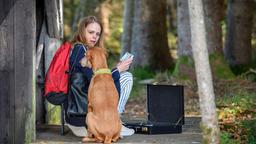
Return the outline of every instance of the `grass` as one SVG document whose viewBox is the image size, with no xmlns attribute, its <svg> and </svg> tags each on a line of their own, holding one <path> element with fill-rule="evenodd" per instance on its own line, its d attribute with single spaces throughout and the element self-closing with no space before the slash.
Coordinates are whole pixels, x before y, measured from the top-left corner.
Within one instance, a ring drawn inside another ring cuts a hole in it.
<svg viewBox="0 0 256 144">
<path fill-rule="evenodd" d="M 223 131 L 225 132 L 221 132 L 221 144 L 240 144 L 239 141 L 232 139 L 232 137 L 230 133 Z"/>
</svg>

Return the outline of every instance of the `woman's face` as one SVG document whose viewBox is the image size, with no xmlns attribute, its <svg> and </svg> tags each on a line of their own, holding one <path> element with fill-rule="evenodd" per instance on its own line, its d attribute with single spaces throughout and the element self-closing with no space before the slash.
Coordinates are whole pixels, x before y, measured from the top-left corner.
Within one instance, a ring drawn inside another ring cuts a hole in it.
<svg viewBox="0 0 256 144">
<path fill-rule="evenodd" d="M 89 23 L 85 29 L 85 36 L 87 44 L 92 47 L 95 46 L 95 45 L 98 41 L 100 37 L 101 32 L 101 28 L 99 24 L 97 23 L 90 23 L 90 25 Z"/>
</svg>

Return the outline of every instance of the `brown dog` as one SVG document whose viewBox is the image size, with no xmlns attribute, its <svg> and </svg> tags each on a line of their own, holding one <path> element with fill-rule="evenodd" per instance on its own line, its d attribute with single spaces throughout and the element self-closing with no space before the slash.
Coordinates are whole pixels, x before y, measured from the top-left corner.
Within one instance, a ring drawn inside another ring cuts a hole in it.
<svg viewBox="0 0 256 144">
<path fill-rule="evenodd" d="M 115 142 L 120 138 L 121 125 L 121 121 L 117 110 L 118 102 L 118 93 L 113 80 L 111 72 L 108 68 L 107 63 L 105 50 L 103 48 L 95 47 L 87 51 L 86 55 L 81 61 L 82 66 L 92 67 L 94 74 L 89 87 L 88 96 L 88 113 L 86 119 L 87 128 L 88 132 L 88 136 L 82 139 L 83 142 L 104 142 L 104 144 L 110 144 L 112 141 Z"/>
</svg>

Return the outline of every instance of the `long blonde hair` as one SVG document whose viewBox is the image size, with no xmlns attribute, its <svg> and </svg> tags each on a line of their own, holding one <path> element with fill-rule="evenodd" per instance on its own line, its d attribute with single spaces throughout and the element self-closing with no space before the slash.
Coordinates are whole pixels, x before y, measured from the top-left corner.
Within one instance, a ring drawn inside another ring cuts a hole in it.
<svg viewBox="0 0 256 144">
<path fill-rule="evenodd" d="M 102 24 L 100 22 L 95 16 L 88 16 L 84 18 L 83 18 L 80 22 L 77 30 L 74 35 L 72 41 L 71 39 L 72 43 L 76 43 L 79 42 L 84 44 L 87 45 L 86 43 L 86 39 L 84 35 L 85 30 L 88 25 L 92 23 L 98 23 L 100 26 L 101 30 L 100 34 L 99 39 L 95 45 L 96 46 L 104 48 L 102 36 L 103 30 Z"/>
</svg>

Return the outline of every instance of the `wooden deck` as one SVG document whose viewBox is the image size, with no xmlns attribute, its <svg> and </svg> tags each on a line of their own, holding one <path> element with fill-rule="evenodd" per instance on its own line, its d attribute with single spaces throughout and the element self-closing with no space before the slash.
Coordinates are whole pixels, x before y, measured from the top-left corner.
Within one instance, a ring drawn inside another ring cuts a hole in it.
<svg viewBox="0 0 256 144">
<path fill-rule="evenodd" d="M 139 143 L 161 144 L 172 144 L 170 143 L 179 144 L 192 144 L 190 143 L 196 144 L 201 143 L 201 139 L 202 139 L 199 127 L 200 118 L 198 117 L 190 117 L 185 119 L 185 124 L 183 127 L 182 133 L 180 134 L 166 134 L 154 135 L 136 134 L 132 136 L 126 137 L 125 137 L 117 142 L 117 144 L 122 143 L 132 144 Z M 32 144 L 63 144 L 82 143 L 81 140 L 83 138 L 79 138 L 73 135 L 71 131 L 69 131 L 66 127 L 67 132 L 64 136 L 60 135 L 60 126 L 56 125 L 38 125 L 37 128 L 37 138 L 35 142 Z"/>
</svg>

